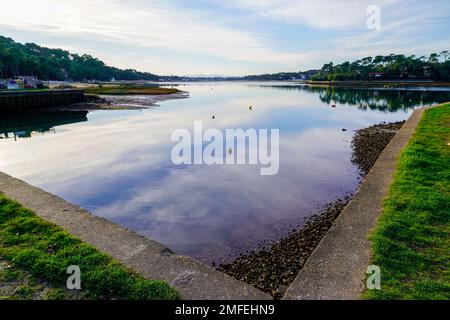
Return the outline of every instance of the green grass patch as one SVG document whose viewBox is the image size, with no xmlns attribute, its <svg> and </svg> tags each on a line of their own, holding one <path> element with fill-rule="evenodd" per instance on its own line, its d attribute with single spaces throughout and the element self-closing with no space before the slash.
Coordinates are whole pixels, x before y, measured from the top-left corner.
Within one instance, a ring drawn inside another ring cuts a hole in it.
<svg viewBox="0 0 450 320">
<path fill-rule="evenodd" d="M 64 230 L 40 218 L 30 211 L 0 194 L 0 256 L 10 262 L 13 266 L 30 273 L 33 277 L 49 283 L 56 288 L 65 288 L 68 276 L 67 268 L 72 265 L 80 266 L 81 273 L 81 289 L 85 297 L 89 299 L 177 299 L 178 295 L 176 291 L 163 282 L 145 279 L 122 265 L 107 255 L 100 252 L 78 239 L 72 236 Z M 50 294 L 50 298 L 59 298 L 61 290 L 56 290 Z M 3 277 L 14 278 L 20 274 L 7 274 Z M 30 293 L 23 292 L 24 296 Z"/>
<path fill-rule="evenodd" d="M 177 89 L 173 88 L 163 88 L 155 86 L 148 86 L 126 85 L 102 85 L 104 86 L 92 87 L 88 87 L 84 89 L 86 93 L 90 94 L 105 95 L 150 95 L 171 94 L 181 92 Z"/>
<path fill-rule="evenodd" d="M 387 197 L 384 203 L 384 211 L 379 220 L 376 228 L 371 235 L 373 254 L 373 263 L 381 268 L 381 290 L 367 290 L 362 298 L 374 299 L 450 299 L 450 145 L 450 104 L 440 106 L 426 110 L 411 140 L 401 154 L 398 161 L 395 175 Z"/>
</svg>

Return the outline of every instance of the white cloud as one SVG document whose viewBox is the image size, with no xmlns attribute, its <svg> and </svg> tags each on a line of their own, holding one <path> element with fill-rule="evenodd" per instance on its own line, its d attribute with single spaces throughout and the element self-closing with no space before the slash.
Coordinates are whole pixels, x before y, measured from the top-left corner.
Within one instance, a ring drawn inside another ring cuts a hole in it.
<svg viewBox="0 0 450 320">
<path fill-rule="evenodd" d="M 442 31 L 436 38 L 436 26 L 441 25 L 445 30 L 449 6 L 448 1 L 437 0 L 424 3 L 414 0 L 348 0 L 344 1 L 328 0 L 233 0 L 226 2 L 215 0 L 199 9 L 181 7 L 173 2 L 155 0 L 151 1 L 129 0 L 77 0 L 24 0 L 4 2 L 0 11 L 0 28 L 26 33 L 25 41 L 33 41 L 45 46 L 59 47 L 81 53 L 89 53 L 112 65 L 163 74 L 222 74 L 235 75 L 307 69 L 320 67 L 324 62 L 349 60 L 375 54 L 402 53 L 420 54 L 447 49 L 450 36 Z M 381 6 L 382 26 L 381 32 L 366 29 L 367 7 L 373 4 Z M 308 32 L 308 41 L 300 41 L 295 35 L 295 28 L 299 28 L 299 34 Z M 274 23 L 278 26 L 272 29 L 267 22 Z M 233 17 L 230 12 L 238 12 Z"/>
<path fill-rule="evenodd" d="M 326 29 L 330 29 L 353 28 L 357 27 L 364 28 L 366 25 L 366 20 L 368 16 L 367 9 L 369 5 L 376 5 L 385 8 L 397 3 L 402 0 L 379 0 L 375 1 L 361 0 L 348 0 L 344 1 L 328 0 L 267 0 L 263 1 L 259 0 L 232 0 L 231 3 L 255 12 L 262 16 L 291 23 L 301 24 L 305 24 L 311 27 Z"/>
<path fill-rule="evenodd" d="M 79 36 L 91 37 L 104 41 L 113 41 L 119 44 L 160 49 L 172 50 L 176 52 L 195 54 L 204 54 L 236 61 L 250 61 L 258 63 L 276 62 L 290 64 L 297 62 L 303 58 L 302 54 L 278 51 L 271 48 L 270 44 L 261 36 L 248 32 L 227 27 L 210 20 L 200 11 L 176 10 L 167 5 L 160 2 L 155 2 L 141 6 L 137 5 L 133 6 L 123 2 L 102 0 L 98 1 L 42 0 L 38 2 L 34 0 L 25 0 L 18 2 L 9 2 L 1 7 L 0 20 L 3 25 L 32 31 L 36 29 L 50 35 Z"/>
</svg>

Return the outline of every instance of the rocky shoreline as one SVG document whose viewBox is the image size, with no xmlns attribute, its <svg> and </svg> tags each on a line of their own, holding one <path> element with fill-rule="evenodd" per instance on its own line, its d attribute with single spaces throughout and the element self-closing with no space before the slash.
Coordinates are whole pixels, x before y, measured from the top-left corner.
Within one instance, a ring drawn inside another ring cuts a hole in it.
<svg viewBox="0 0 450 320">
<path fill-rule="evenodd" d="M 312 252 L 329 229 L 334 221 L 352 197 L 349 195 L 342 199 L 338 199 L 334 202 L 327 204 L 321 212 L 309 218 L 300 229 L 294 231 L 274 244 L 268 245 L 260 249 L 239 257 L 229 264 L 220 265 L 217 269 L 241 281 L 248 283 L 278 299 L 282 297 L 287 289 L 303 266 Z"/>
<path fill-rule="evenodd" d="M 276 299 L 281 299 L 289 286 L 303 267 L 309 257 L 333 224 L 336 219 L 351 199 L 353 195 L 349 194 L 326 205 L 318 213 L 307 219 L 303 225 L 275 243 L 270 243 L 256 250 L 240 256 L 230 263 L 220 265 L 217 269 L 272 295 Z M 367 175 L 371 168 L 387 145 L 405 122 L 396 122 L 394 123 L 382 123 L 356 131 L 352 141 L 353 152 L 351 161 L 360 169 L 361 177 Z"/>
<path fill-rule="evenodd" d="M 352 142 L 352 157 L 351 161 L 359 168 L 362 176 L 365 177 L 375 163 L 381 153 L 400 128 L 402 127 L 405 121 L 400 122 L 386 123 L 382 123 L 358 130 L 354 136 Z"/>
</svg>

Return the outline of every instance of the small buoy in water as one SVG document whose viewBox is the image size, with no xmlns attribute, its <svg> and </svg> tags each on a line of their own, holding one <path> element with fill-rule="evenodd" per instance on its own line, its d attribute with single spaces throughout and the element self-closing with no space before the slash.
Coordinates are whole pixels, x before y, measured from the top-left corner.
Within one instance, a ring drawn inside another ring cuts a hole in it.
<svg viewBox="0 0 450 320">
<path fill-rule="evenodd" d="M 213 114 L 212 119 L 215 119 L 215 116 Z"/>
<path fill-rule="evenodd" d="M 249 110 L 252 110 L 253 106 L 251 106 L 250 105 Z"/>
<path fill-rule="evenodd" d="M 348 130 L 346 128 L 342 128 L 342 132 L 343 130 L 344 132 Z"/>
</svg>

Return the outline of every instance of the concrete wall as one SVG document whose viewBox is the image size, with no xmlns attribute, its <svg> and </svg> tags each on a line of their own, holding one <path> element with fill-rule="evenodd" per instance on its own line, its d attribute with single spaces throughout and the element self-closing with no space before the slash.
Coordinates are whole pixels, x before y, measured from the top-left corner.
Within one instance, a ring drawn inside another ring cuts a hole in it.
<svg viewBox="0 0 450 320">
<path fill-rule="evenodd" d="M 44 91 L 8 91 L 0 92 L 0 112 L 5 111 L 11 111 L 27 109 L 40 109 L 55 106 L 59 106 L 77 103 L 85 102 L 84 90 L 46 90 Z"/>
</svg>

